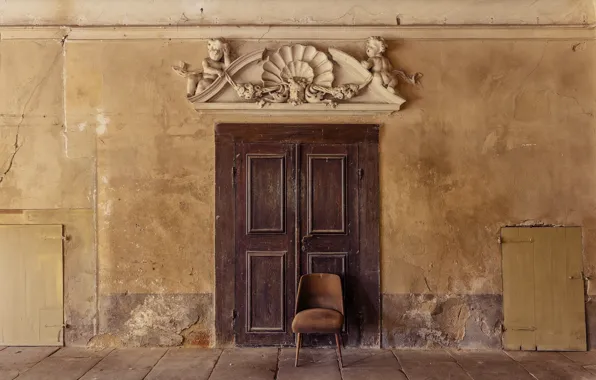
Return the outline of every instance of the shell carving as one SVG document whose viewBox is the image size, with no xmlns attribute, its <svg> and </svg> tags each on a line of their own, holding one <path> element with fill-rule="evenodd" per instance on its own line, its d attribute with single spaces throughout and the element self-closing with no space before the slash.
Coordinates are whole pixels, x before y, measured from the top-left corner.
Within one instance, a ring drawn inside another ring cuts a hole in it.
<svg viewBox="0 0 596 380">
<path fill-rule="evenodd" d="M 333 63 L 326 54 L 309 45 L 296 44 L 283 46 L 276 51 L 269 54 L 264 62 L 262 67 L 263 71 L 261 75 L 262 85 L 258 85 L 251 83 L 236 83 L 228 73 L 224 73 L 226 79 L 232 86 L 240 98 L 247 100 L 255 100 L 260 107 L 272 103 L 289 103 L 295 106 L 303 104 L 324 104 L 334 107 L 338 104 L 334 100 L 348 100 L 358 95 L 361 90 L 369 84 L 372 79 L 372 74 L 361 84 L 349 83 L 334 87 Z M 355 62 L 354 58 L 349 58 Z"/>
<path fill-rule="evenodd" d="M 288 83 L 291 79 L 296 80 L 304 81 L 308 84 L 312 84 L 327 87 L 331 87 L 334 79 L 332 62 L 330 61 L 325 53 L 318 51 L 315 47 L 297 44 L 280 47 L 280 49 L 268 57 L 263 66 L 262 80 L 264 87 L 277 86 L 283 83 Z"/>
</svg>

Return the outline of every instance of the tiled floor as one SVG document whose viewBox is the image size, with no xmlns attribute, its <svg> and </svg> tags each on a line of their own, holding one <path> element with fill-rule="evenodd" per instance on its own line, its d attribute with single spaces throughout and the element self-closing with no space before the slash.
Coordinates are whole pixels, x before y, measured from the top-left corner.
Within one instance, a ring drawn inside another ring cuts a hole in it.
<svg viewBox="0 0 596 380">
<path fill-rule="evenodd" d="M 95 351 L 77 348 L 0 347 L 0 380 L 208 380 L 295 380 L 299 379 L 348 380 L 374 379 L 397 380 L 564 380 L 596 379 L 596 352 L 556 353 L 485 351 L 453 351 L 449 350 L 419 351 L 356 349 L 344 349 L 344 366 L 340 371 L 334 349 L 302 349 L 299 368 L 294 368 L 294 349 L 287 348 L 232 349 L 228 350 L 144 348 Z"/>
</svg>

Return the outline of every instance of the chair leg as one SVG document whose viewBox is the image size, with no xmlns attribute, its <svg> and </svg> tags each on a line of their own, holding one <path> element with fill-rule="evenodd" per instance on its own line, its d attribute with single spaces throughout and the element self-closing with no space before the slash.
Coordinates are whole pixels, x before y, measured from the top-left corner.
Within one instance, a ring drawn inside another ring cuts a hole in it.
<svg viewBox="0 0 596 380">
<path fill-rule="evenodd" d="M 341 349 L 341 335 L 338 333 L 335 334 L 338 353 L 339 368 L 343 368 L 342 356 Z"/>
<path fill-rule="evenodd" d="M 295 367 L 298 367 L 298 365 L 299 351 L 301 346 L 302 340 L 301 333 L 297 333 L 296 336 L 296 354 L 295 363 Z"/>
</svg>

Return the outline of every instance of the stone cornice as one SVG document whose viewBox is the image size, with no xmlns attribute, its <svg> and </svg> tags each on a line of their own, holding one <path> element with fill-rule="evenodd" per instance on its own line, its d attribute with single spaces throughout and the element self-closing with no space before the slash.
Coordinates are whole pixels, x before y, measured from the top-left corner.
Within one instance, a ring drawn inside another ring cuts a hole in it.
<svg viewBox="0 0 596 380">
<path fill-rule="evenodd" d="M 538 25 L 534 26 L 526 25 L 496 25 L 492 26 L 482 25 L 439 26 L 435 25 L 423 26 L 257 26 L 253 25 L 241 26 L 135 26 L 89 27 L 68 26 L 60 27 L 44 26 L 36 27 L 18 26 L 0 27 L 0 40 L 38 40 L 42 39 L 74 41 L 97 40 L 192 39 L 207 39 L 221 37 L 228 39 L 259 40 L 271 40 L 280 41 L 287 40 L 324 41 L 362 40 L 374 34 L 389 40 L 400 39 L 444 40 L 455 39 L 514 39 L 565 40 L 590 40 L 596 38 L 596 29 L 594 25 Z"/>
</svg>

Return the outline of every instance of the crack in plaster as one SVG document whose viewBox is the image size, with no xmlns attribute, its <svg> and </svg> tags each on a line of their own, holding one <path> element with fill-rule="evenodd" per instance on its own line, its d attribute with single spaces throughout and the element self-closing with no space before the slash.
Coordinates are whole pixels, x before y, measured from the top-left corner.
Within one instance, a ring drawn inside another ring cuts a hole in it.
<svg viewBox="0 0 596 380">
<path fill-rule="evenodd" d="M 62 52 L 59 52 L 54 59 L 50 65 L 46 73 L 40 81 L 35 85 L 30 94 L 24 105 L 20 115 L 20 119 L 16 127 L 15 139 L 13 145 L 13 151 L 8 159 L 5 164 L 8 163 L 5 170 L 0 175 L 0 185 L 6 178 L 6 177 L 12 169 L 17 154 L 23 146 L 25 141 L 19 144 L 20 136 L 20 130 L 23 123 L 25 119 L 28 108 L 32 100 L 37 93 L 41 86 L 46 82 L 49 77 L 49 73 L 53 70 L 56 64 L 59 60 L 59 58 L 62 54 Z"/>
<path fill-rule="evenodd" d="M 23 114 L 20 122 L 19 122 L 15 136 L 14 149 L 8 161 L 8 165 L 7 167 L 0 176 L 0 184 L 3 182 L 7 174 L 9 173 L 13 166 L 16 155 L 22 146 L 18 144 L 19 140 L 19 137 L 20 127 L 24 118 L 24 114 Z"/>
</svg>

